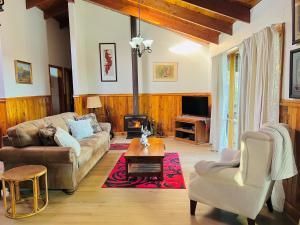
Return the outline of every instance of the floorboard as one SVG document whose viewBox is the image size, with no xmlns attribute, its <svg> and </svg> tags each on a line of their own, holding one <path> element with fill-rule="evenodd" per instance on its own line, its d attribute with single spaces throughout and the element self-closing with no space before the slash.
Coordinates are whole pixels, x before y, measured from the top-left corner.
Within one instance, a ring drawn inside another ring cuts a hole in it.
<svg viewBox="0 0 300 225">
<path fill-rule="evenodd" d="M 195 217 L 190 216 L 189 211 L 189 202 L 187 190 L 175 189 L 177 190 L 167 189 L 162 190 L 156 189 L 102 189 L 101 186 L 114 166 L 123 151 L 109 151 L 104 157 L 95 167 L 82 182 L 75 194 L 70 196 L 65 194 L 61 191 L 50 191 L 49 201 L 49 205 L 44 212 L 29 218 L 18 220 L 7 219 L 3 214 L 2 200 L 0 203 L 0 225 L 61 225 L 98 225 L 102 224 L 109 225 L 178 225 L 246 225 L 246 218 L 222 211 L 209 206 L 198 203 Z M 179 152 L 180 159 L 186 184 L 188 186 L 189 178 L 189 174 L 193 169 L 193 165 L 200 160 L 214 160 L 218 158 L 218 154 L 210 150 L 210 145 L 199 145 L 197 146 L 176 141 L 171 138 L 165 139 L 167 152 Z M 283 215 L 278 213 L 270 214 L 267 209 L 263 209 L 257 220 L 257 225 L 289 225 L 293 224 Z"/>
</svg>

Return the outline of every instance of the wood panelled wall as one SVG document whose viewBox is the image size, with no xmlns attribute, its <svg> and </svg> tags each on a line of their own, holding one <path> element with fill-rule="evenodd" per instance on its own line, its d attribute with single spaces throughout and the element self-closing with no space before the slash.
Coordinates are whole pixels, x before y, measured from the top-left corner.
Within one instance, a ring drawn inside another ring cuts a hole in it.
<svg viewBox="0 0 300 225">
<path fill-rule="evenodd" d="M 280 107 L 280 121 L 289 125 L 292 130 L 292 139 L 294 146 L 294 153 L 298 170 L 300 172 L 300 100 L 296 101 L 297 100 L 283 100 Z M 285 210 L 286 212 L 297 225 L 300 217 L 300 174 L 290 179 L 284 181 L 285 195 L 286 193 Z"/>
<path fill-rule="evenodd" d="M 25 122 L 25 121 L 38 119 L 44 117 L 51 115 L 52 111 L 51 96 L 30 96 L 26 97 L 20 97 L 12 98 L 0 99 L 0 127 L 5 135 L 7 128 L 14 126 L 19 123 Z"/>
<path fill-rule="evenodd" d="M 211 97 L 210 93 L 155 93 L 151 94 L 139 94 L 139 114 L 145 114 L 156 123 L 160 123 L 166 135 L 174 135 L 175 118 L 181 114 L 182 103 L 181 100 L 182 96 L 209 96 L 209 108 L 211 108 Z M 113 122 L 113 132 L 124 132 L 124 126 L 123 121 L 125 114 L 133 114 L 133 98 L 132 94 L 117 94 L 107 95 L 99 95 L 103 106 L 100 110 L 97 111 L 98 118 L 103 121 L 106 121 L 105 113 L 104 108 L 107 107 L 109 108 Z M 89 95 L 83 95 L 74 97 L 75 111 L 80 115 L 88 113 L 88 109 L 86 107 L 86 100 Z"/>
</svg>

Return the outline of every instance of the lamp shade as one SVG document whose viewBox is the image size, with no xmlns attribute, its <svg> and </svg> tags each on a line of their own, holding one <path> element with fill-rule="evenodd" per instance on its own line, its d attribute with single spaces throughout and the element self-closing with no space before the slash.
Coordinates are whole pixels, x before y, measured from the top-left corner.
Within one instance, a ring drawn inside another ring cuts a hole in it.
<svg viewBox="0 0 300 225">
<path fill-rule="evenodd" d="M 87 100 L 87 108 L 91 109 L 98 108 L 102 107 L 101 100 L 100 102 L 100 97 L 98 96 L 90 96 L 92 97 L 88 97 Z"/>
</svg>

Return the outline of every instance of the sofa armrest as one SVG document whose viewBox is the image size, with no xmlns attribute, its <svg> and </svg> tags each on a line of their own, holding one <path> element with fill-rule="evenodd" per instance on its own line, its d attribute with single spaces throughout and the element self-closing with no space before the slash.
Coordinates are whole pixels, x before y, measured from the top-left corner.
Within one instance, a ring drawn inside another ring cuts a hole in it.
<svg viewBox="0 0 300 225">
<path fill-rule="evenodd" d="M 22 148 L 8 147 L 3 147 L 0 151 L 0 161 L 11 163 L 22 163 L 26 162 L 27 165 L 31 163 L 35 164 L 60 163 L 73 164 L 71 163 L 76 162 L 76 156 L 74 151 L 72 148 L 64 147 L 57 147 L 37 146 L 35 147 L 26 147 Z"/>
<path fill-rule="evenodd" d="M 8 136 L 3 136 L 2 141 L 3 139 L 3 146 L 12 146 Z"/>
<path fill-rule="evenodd" d="M 100 126 L 103 131 L 110 133 L 111 129 L 111 124 L 109 123 L 101 123 L 103 122 L 99 123 Z"/>
</svg>

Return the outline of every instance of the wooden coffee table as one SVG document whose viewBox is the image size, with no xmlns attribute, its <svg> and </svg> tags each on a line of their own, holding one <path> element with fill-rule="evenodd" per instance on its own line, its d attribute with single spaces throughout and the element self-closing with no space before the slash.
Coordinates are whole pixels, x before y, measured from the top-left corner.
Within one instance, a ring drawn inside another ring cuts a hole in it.
<svg viewBox="0 0 300 225">
<path fill-rule="evenodd" d="M 162 180 L 163 180 L 163 166 L 164 154 L 165 146 L 162 139 L 158 138 L 148 138 L 150 146 L 146 148 L 141 144 L 139 138 L 134 138 L 131 143 L 127 151 L 124 156 L 126 163 L 126 179 L 128 180 L 129 176 L 139 176 L 146 177 L 155 176 Z"/>
</svg>

